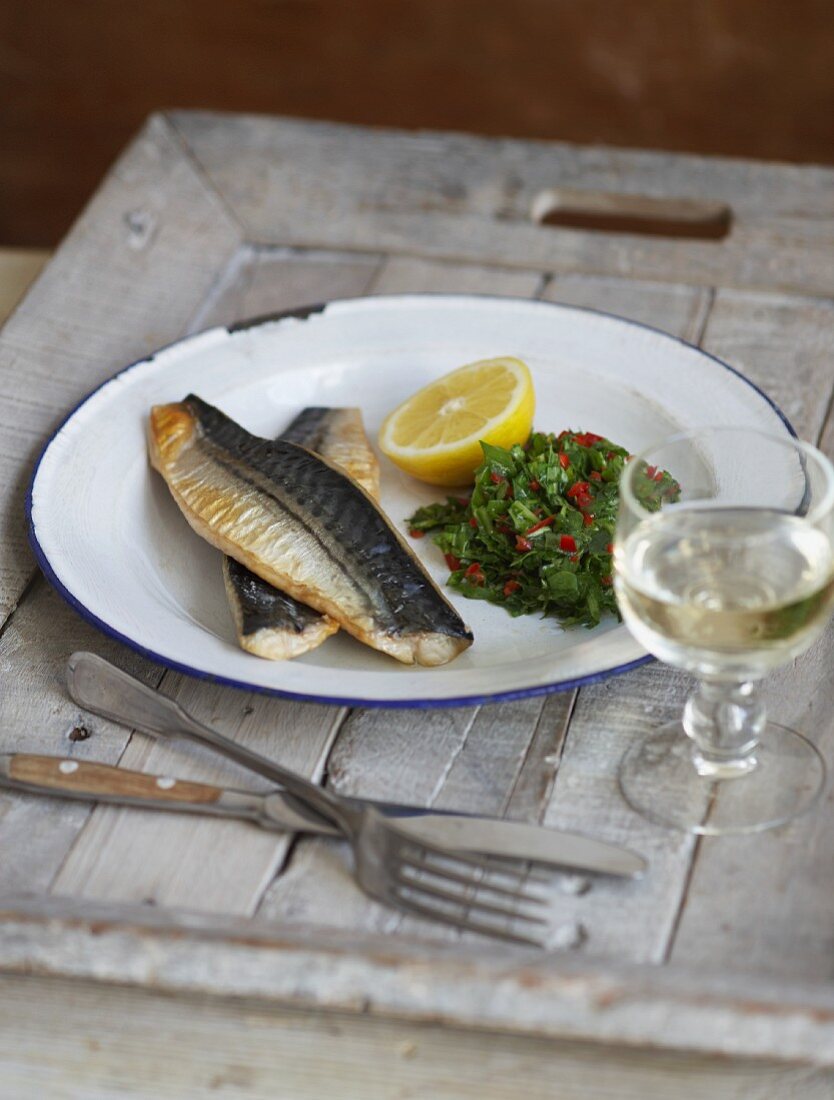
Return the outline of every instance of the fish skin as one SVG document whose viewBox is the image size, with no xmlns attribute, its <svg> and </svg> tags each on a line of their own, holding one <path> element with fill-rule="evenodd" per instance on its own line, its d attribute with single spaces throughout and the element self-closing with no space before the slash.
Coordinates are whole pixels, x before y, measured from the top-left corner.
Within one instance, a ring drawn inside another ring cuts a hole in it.
<svg viewBox="0 0 834 1100">
<path fill-rule="evenodd" d="M 200 535 L 264 579 L 296 599 L 337 620 L 344 629 L 364 643 L 408 664 L 439 665 L 452 659 L 473 642 L 470 631 L 367 492 L 334 464 L 290 442 L 260 440 L 193 394 L 181 403 L 153 407 L 151 412 L 150 451 L 152 465 L 161 473 L 189 523 Z"/>
<path fill-rule="evenodd" d="M 356 408 L 307 407 L 301 411 L 279 438 L 303 447 L 320 455 L 343 469 L 375 498 L 379 498 L 379 463 L 366 437 L 360 409 Z"/>
<path fill-rule="evenodd" d="M 338 623 L 329 616 L 320 613 L 287 595 L 228 555 L 223 555 L 222 562 L 223 579 L 239 645 L 250 654 L 269 660 L 288 660 L 314 649 L 339 629 Z"/>
<path fill-rule="evenodd" d="M 244 650 L 262 658 L 273 660 L 291 659 L 315 648 L 339 629 L 336 621 L 300 603 L 262 579 L 234 559 L 225 555 L 222 559 L 224 584 L 239 643 Z M 365 434 L 360 410 L 356 408 L 307 407 L 297 415 L 280 437 L 331 459 L 362 484 L 377 499 L 379 492 L 379 465 Z"/>
</svg>

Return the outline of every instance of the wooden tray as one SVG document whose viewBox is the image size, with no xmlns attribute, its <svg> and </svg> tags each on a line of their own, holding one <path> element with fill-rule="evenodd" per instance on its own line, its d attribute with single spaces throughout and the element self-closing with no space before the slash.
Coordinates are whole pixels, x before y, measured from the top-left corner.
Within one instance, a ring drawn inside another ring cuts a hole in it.
<svg viewBox="0 0 834 1100">
<path fill-rule="evenodd" d="M 834 994 L 831 931 L 834 918 L 834 806 L 830 798 L 811 816 L 762 836 L 698 840 L 657 829 L 630 813 L 615 792 L 614 769 L 632 734 L 680 712 L 687 679 L 655 664 L 582 691 L 488 707 L 394 715 L 281 702 L 166 674 L 86 626 L 35 574 L 22 521 L 24 484 L 43 441 L 71 405 L 116 369 L 191 330 L 336 297 L 420 289 L 534 296 L 609 310 L 676 333 L 736 365 L 780 404 L 802 436 L 834 450 L 831 398 L 834 387 L 834 170 L 441 135 L 414 135 L 287 120 L 187 112 L 153 117 L 120 159 L 0 337 L 2 412 L 0 554 L 2 751 L 24 748 L 213 780 L 250 781 L 192 750 L 170 749 L 74 709 L 61 684 L 69 652 L 90 647 L 167 692 L 222 729 L 341 791 L 476 810 L 599 832 L 646 853 L 653 867 L 647 881 L 627 886 L 598 882 L 582 894 L 571 879 L 553 894 L 556 946 L 545 956 L 453 934 L 374 906 L 352 886 L 339 845 L 277 837 L 239 825 L 0 794 L 0 966 L 7 976 L 30 973 L 170 993 L 244 997 L 299 1009 L 336 1010 L 556 1040 L 569 1038 L 828 1066 L 834 1063 Z M 834 750 L 834 629 L 808 655 L 767 681 L 772 717 L 806 730 L 830 759 Z"/>
</svg>

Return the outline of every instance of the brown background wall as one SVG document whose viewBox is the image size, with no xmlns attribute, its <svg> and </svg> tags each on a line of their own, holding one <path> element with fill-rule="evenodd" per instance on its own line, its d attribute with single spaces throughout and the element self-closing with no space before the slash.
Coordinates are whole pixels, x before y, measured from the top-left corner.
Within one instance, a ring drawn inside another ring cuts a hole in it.
<svg viewBox="0 0 834 1100">
<path fill-rule="evenodd" d="M 488 133 L 834 163 L 834 0 L 278 0 L 5 0 L 0 7 L 0 244 L 51 244 L 59 238 L 121 146 L 151 110 L 171 106 L 271 112 L 384 125 L 459 129 Z"/>
</svg>

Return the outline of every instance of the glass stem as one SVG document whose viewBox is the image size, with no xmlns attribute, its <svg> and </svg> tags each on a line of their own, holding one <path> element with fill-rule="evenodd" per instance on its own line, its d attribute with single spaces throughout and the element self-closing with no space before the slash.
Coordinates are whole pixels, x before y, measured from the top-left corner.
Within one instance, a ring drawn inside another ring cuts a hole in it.
<svg viewBox="0 0 834 1100">
<path fill-rule="evenodd" d="M 687 700 L 683 718 L 684 729 L 693 742 L 693 763 L 701 776 L 719 779 L 735 778 L 747 774 L 757 766 L 755 751 L 766 723 L 766 707 L 758 695 L 758 683 L 702 680 Z"/>
</svg>

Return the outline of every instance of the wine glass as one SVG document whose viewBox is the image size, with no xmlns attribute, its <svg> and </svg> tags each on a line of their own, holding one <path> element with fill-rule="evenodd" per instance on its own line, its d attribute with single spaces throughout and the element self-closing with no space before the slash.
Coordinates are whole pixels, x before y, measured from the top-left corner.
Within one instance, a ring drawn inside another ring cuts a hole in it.
<svg viewBox="0 0 834 1100">
<path fill-rule="evenodd" d="M 822 794 L 826 766 L 817 749 L 802 734 L 768 721 L 758 685 L 766 673 L 803 653 L 823 631 L 834 597 L 834 466 L 818 449 L 790 437 L 746 428 L 718 427 L 672 435 L 632 458 L 623 471 L 614 555 L 616 592 L 623 619 L 636 639 L 661 660 L 699 678 L 679 720 L 654 731 L 628 749 L 619 768 L 619 787 L 630 806 L 653 821 L 690 832 L 711 835 L 759 831 L 783 823 L 809 809 Z"/>
</svg>

